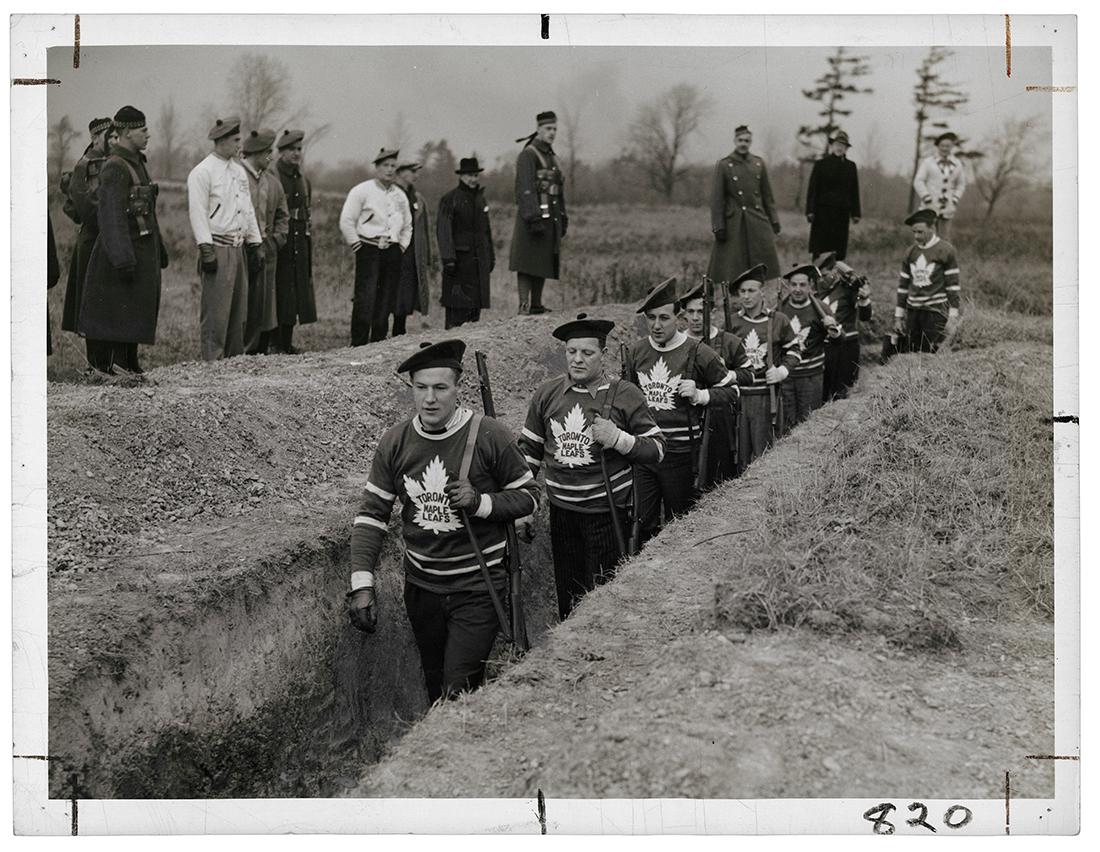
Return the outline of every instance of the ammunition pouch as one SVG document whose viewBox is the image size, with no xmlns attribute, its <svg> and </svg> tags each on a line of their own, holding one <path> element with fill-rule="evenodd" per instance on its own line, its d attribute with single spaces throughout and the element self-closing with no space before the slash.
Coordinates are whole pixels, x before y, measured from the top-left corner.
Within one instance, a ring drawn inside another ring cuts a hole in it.
<svg viewBox="0 0 1100 852">
<path fill-rule="evenodd" d="M 156 183 L 144 185 L 138 184 L 131 187 L 128 199 L 128 215 L 135 220 L 139 230 L 139 236 L 148 236 L 151 232 L 150 224 L 159 188 Z"/>
</svg>

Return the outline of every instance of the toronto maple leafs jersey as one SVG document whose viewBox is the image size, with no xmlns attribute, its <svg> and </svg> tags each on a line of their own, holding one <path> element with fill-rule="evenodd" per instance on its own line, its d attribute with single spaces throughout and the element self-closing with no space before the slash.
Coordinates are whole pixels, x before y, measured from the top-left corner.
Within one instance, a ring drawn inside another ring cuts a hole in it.
<svg viewBox="0 0 1100 852">
<path fill-rule="evenodd" d="M 472 416 L 471 410 L 459 408 L 444 431 L 426 432 L 417 417 L 394 426 L 379 441 L 351 537 L 352 588 L 357 588 L 357 573 L 374 570 L 395 500 L 402 501 L 401 517 L 405 554 L 404 562 L 407 581 L 431 591 L 446 593 L 484 588 L 479 565 L 458 511 L 452 509 L 443 488 L 458 479 Z M 485 417 L 480 424 L 468 480 L 483 496 L 478 511 L 468 513 L 471 526 L 489 566 L 495 584 L 505 584 L 507 575 L 505 562 L 506 522 L 530 514 L 537 508 L 538 486 L 509 430 L 491 418 Z"/>
<path fill-rule="evenodd" d="M 629 375 L 642 391 L 658 425 L 665 437 L 667 453 L 689 452 L 701 436 L 701 419 L 692 409 L 700 409 L 679 394 L 680 380 L 693 379 L 698 388 L 709 391 L 709 404 L 726 405 L 734 403 L 738 396 L 736 377 L 712 348 L 678 331 L 667 346 L 659 346 L 649 337 L 638 339 L 630 348 L 627 356 Z"/>
<path fill-rule="evenodd" d="M 725 367 L 734 374 L 734 382 L 738 385 L 752 383 L 752 369 L 743 342 L 739 336 L 731 332 L 711 326 L 706 343 L 718 354 Z M 691 337 L 696 340 L 702 338 Z"/>
<path fill-rule="evenodd" d="M 765 310 L 760 316 L 749 318 L 742 310 L 733 316 L 731 331 L 742 339 L 752 372 L 752 382 L 740 384 L 741 395 L 767 393 L 768 386 L 766 381 L 767 361 L 767 345 L 771 342 L 774 366 L 785 366 L 790 373 L 801 361 L 801 352 L 799 342 L 786 315 L 779 311 Z M 774 333 L 774 340 L 769 339 Z"/>
<path fill-rule="evenodd" d="M 800 362 L 789 371 L 792 376 L 805 376 L 824 372 L 824 366 L 826 331 L 822 320 L 812 300 L 808 299 L 803 305 L 797 306 L 788 299 L 782 302 L 782 313 L 788 317 L 792 329 L 798 341 L 800 349 Z M 822 308 L 828 313 L 828 308 L 822 303 Z"/>
<path fill-rule="evenodd" d="M 569 375 L 546 381 L 536 391 L 530 403 L 519 445 L 534 474 L 545 464 L 546 492 L 552 504 L 568 510 L 589 513 L 607 513 L 609 508 L 600 462 L 601 447 L 593 444 L 591 428 L 596 416 L 605 416 L 633 438 L 632 445 L 622 453 L 610 448 L 604 450 L 608 478 L 616 505 L 626 507 L 633 482 L 632 463 L 657 464 L 664 454 L 664 439 L 640 389 L 628 381 L 610 380 L 599 385 L 594 392 L 574 385 Z"/>
<path fill-rule="evenodd" d="M 959 269 L 954 246 L 934 235 L 926 246 L 913 244 L 902 261 L 897 294 L 897 304 L 899 308 L 933 311 L 947 316 L 949 307 L 958 309 L 960 301 Z"/>
<path fill-rule="evenodd" d="M 860 305 L 857 300 L 857 291 L 841 280 L 835 280 L 827 290 L 824 285 L 816 294 L 819 299 L 834 315 L 841 328 L 842 337 L 849 340 L 858 338 L 860 334 L 859 323 L 870 321 L 872 314 L 872 307 L 870 301 Z M 826 346 L 831 341 L 827 337 Z"/>
</svg>

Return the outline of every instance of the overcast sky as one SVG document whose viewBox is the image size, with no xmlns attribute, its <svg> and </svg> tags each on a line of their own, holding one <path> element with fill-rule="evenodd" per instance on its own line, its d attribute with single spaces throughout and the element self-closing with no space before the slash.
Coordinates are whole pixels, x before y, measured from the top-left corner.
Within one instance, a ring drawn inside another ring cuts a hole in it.
<svg viewBox="0 0 1100 852">
<path fill-rule="evenodd" d="M 816 105 L 801 95 L 826 68 L 825 59 L 835 48 L 538 47 L 243 47 L 88 47 L 78 70 L 71 68 L 71 48 L 50 49 L 49 73 L 63 82 L 49 89 L 50 122 L 67 113 L 79 127 L 96 115 L 111 115 L 125 103 L 146 111 L 156 146 L 157 116 L 162 104 L 171 97 L 187 134 L 201 141 L 217 113 L 233 109 L 228 96 L 231 67 L 243 51 L 260 52 L 284 62 L 292 75 L 292 103 L 310 110 L 303 127 L 330 123 L 330 132 L 306 153 L 311 161 L 368 160 L 390 137 L 401 112 L 413 149 L 430 139 L 446 138 L 458 157 L 476 151 L 489 166 L 518 152 L 514 139 L 533 130 L 537 111 L 581 107 L 580 156 L 597 161 L 614 156 L 625 144 L 627 127 L 638 106 L 677 83 L 691 83 L 704 91 L 714 104 L 687 153 L 690 161 L 712 162 L 731 150 L 733 127 L 745 122 L 754 129 L 756 151 L 775 160 L 792 154 L 794 130 L 802 123 L 814 123 Z M 1011 79 L 1005 73 L 1003 49 L 959 48 L 942 66 L 945 77 L 971 95 L 969 103 L 949 122 L 953 129 L 976 142 L 995 130 L 1005 118 L 1036 117 L 1044 128 L 1034 152 L 1049 167 L 1050 93 L 1026 92 L 1026 85 L 1051 85 L 1049 49 L 1020 47 L 1013 50 Z M 870 48 L 856 51 L 870 58 L 871 74 L 860 81 L 875 91 L 846 100 L 853 114 L 840 122 L 853 139 L 850 157 L 858 163 L 870 147 L 890 170 L 907 172 L 912 157 L 914 130 L 912 90 L 925 48 Z"/>
</svg>

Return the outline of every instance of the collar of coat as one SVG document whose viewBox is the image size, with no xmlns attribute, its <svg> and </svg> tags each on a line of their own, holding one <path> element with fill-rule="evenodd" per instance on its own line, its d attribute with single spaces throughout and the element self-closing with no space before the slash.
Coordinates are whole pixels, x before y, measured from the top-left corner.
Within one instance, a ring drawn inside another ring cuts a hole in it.
<svg viewBox="0 0 1100 852">
<path fill-rule="evenodd" d="M 757 158 L 750 152 L 742 156 L 737 151 L 732 151 L 727 157 L 730 159 L 746 162 Z"/>
<path fill-rule="evenodd" d="M 554 154 L 552 146 L 542 140 L 536 138 L 532 140 L 531 145 L 544 153 Z"/>
<path fill-rule="evenodd" d="M 276 162 L 276 168 L 293 178 L 298 178 L 301 174 L 299 166 L 290 163 L 280 158 Z"/>
<path fill-rule="evenodd" d="M 120 145 L 116 145 L 111 148 L 111 154 L 118 156 L 135 164 L 144 166 L 146 159 L 145 155 L 139 151 L 132 151 Z"/>
</svg>

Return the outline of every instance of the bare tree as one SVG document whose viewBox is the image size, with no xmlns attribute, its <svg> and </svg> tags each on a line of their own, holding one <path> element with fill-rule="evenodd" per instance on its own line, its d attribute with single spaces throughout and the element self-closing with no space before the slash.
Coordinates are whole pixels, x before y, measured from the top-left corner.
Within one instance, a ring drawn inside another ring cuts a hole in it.
<svg viewBox="0 0 1100 852">
<path fill-rule="evenodd" d="M 67 113 L 48 129 L 48 169 L 51 185 L 56 187 L 69 160 L 71 146 L 80 136 L 79 130 L 74 128 Z"/>
<path fill-rule="evenodd" d="M 911 183 L 919 167 L 923 142 L 933 138 L 936 134 L 926 137 L 925 132 L 926 125 L 941 131 L 947 125 L 942 121 L 933 121 L 936 111 L 952 113 L 969 100 L 968 96 L 953 84 L 945 81 L 938 66 L 952 55 L 952 51 L 933 45 L 917 70 L 918 81 L 914 87 L 914 100 L 917 107 L 915 117 L 917 122 L 915 150 L 912 171 L 910 175 L 909 210 L 915 206 L 916 192 Z"/>
<path fill-rule="evenodd" d="M 974 159 L 974 184 L 986 205 L 983 220 L 983 226 L 991 220 L 997 203 L 1023 181 L 1031 173 L 1030 144 L 1032 135 L 1035 129 L 1035 118 L 1015 119 L 1009 118 L 1004 121 L 999 129 L 987 139 L 979 159 Z"/>
<path fill-rule="evenodd" d="M 583 142 L 581 129 L 582 115 L 588 102 L 590 90 L 584 90 L 574 96 L 573 100 L 565 104 L 561 109 L 561 122 L 564 132 L 564 143 L 562 147 L 566 166 L 565 173 L 568 198 L 576 200 L 576 177 L 581 158 Z M 559 96 L 559 101 L 564 99 Z"/>
<path fill-rule="evenodd" d="M 404 112 L 398 110 L 387 132 L 386 139 L 386 145 L 394 149 L 405 150 L 411 145 L 411 130 Z"/>
<path fill-rule="evenodd" d="M 173 99 L 170 98 L 162 103 L 157 120 L 156 137 L 158 144 L 157 153 L 153 161 L 159 174 L 170 181 L 180 176 L 184 150 L 181 141 L 181 130 Z"/>
<path fill-rule="evenodd" d="M 291 79 L 287 66 L 281 61 L 262 54 L 246 53 L 235 61 L 230 74 L 230 98 L 234 109 L 239 110 L 243 131 L 268 126 L 274 127 L 285 126 L 297 116 L 287 116 L 290 101 Z"/>
<path fill-rule="evenodd" d="M 646 176 L 651 187 L 661 193 L 667 200 L 671 199 L 677 183 L 689 170 L 681 163 L 688 140 L 697 130 L 702 120 L 710 108 L 711 102 L 697 87 L 682 83 L 668 90 L 654 101 L 640 107 L 637 116 L 630 126 L 629 137 L 631 146 L 630 156 Z"/>
</svg>

